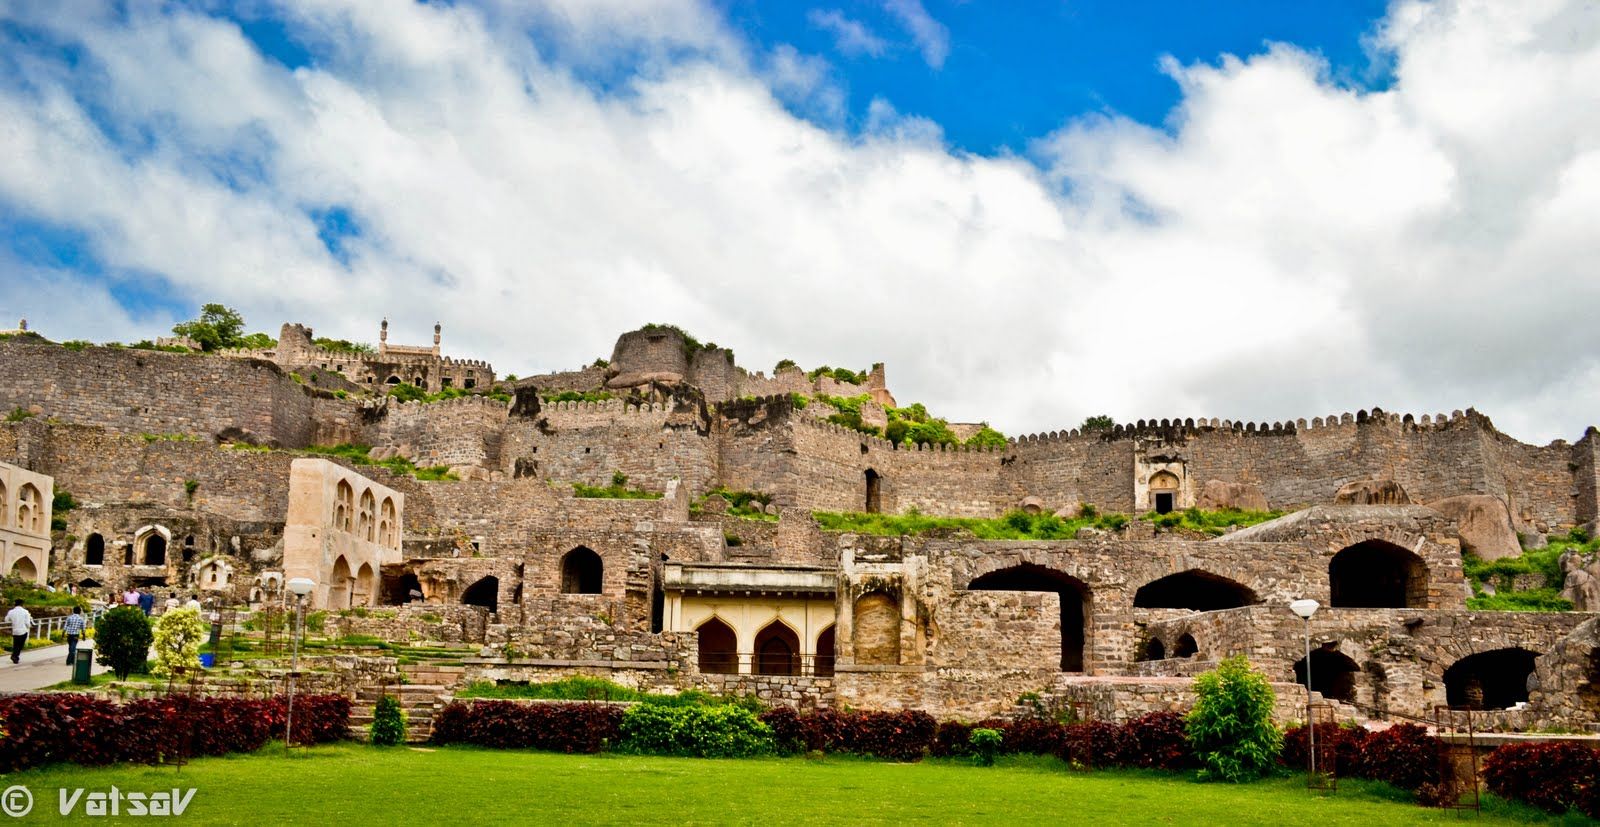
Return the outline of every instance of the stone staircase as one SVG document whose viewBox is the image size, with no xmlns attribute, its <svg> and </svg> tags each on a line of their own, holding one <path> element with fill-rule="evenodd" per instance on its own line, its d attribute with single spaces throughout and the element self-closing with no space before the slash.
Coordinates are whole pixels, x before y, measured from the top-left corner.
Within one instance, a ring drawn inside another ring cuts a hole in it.
<svg viewBox="0 0 1600 827">
<path fill-rule="evenodd" d="M 456 687 L 460 684 L 465 667 L 419 664 L 402 666 L 401 670 L 408 683 L 385 686 L 368 686 L 358 690 L 351 715 L 350 726 L 352 737 L 363 740 L 369 739 L 376 703 L 385 692 L 397 698 L 406 715 L 407 727 L 406 742 L 411 743 L 426 742 L 432 734 L 432 723 L 435 712 L 447 703 Z"/>
</svg>

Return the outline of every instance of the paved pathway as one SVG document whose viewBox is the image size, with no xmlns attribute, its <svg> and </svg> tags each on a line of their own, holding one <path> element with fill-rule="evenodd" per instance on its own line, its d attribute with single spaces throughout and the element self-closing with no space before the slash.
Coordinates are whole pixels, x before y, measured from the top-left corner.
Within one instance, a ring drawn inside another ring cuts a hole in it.
<svg viewBox="0 0 1600 827">
<path fill-rule="evenodd" d="M 73 669 L 65 663 L 66 645 L 59 645 L 23 651 L 19 665 L 10 663 L 8 650 L 0 655 L 0 693 L 23 692 L 42 688 L 71 679 Z M 95 674 L 109 671 L 107 667 L 97 664 L 92 668 Z"/>
</svg>

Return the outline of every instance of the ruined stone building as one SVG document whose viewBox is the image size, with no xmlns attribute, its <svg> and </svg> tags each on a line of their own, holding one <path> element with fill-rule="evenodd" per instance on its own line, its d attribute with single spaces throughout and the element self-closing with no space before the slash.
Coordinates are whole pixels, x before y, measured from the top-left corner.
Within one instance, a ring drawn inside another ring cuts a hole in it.
<svg viewBox="0 0 1600 827">
<path fill-rule="evenodd" d="M 1588 612 L 1469 612 L 1463 552 L 1490 560 L 1595 521 L 1600 509 L 1600 431 L 1539 447 L 1512 440 L 1476 411 L 1403 416 L 1377 410 L 1266 424 L 1182 417 L 1026 436 L 990 448 L 907 446 L 829 423 L 814 395 L 865 396 L 864 423 L 894 406 L 881 364 L 856 383 L 785 369 L 770 377 L 737 367 L 726 350 L 693 344 L 670 327 L 624 333 L 607 362 L 498 384 L 487 365 L 389 348 L 347 363 L 306 349 L 311 331 L 290 324 L 271 358 L 213 357 L 96 347 L 74 350 L 35 340 L 0 340 L 0 408 L 34 414 L 0 425 L 0 461 L 55 483 L 79 500 L 34 570 L 54 582 L 209 591 L 242 603 L 276 599 L 284 577 L 311 576 L 319 609 L 384 608 L 338 617 L 345 632 L 483 643 L 474 677 L 529 681 L 582 672 L 648 688 L 708 688 L 799 704 L 926 709 L 940 715 L 979 716 L 1011 708 L 1021 693 L 1079 703 L 1109 719 L 1184 702 L 1191 676 L 1238 652 L 1284 684 L 1305 680 L 1304 627 L 1286 603 L 1309 596 L 1325 606 L 1312 623 L 1312 687 L 1353 717 L 1428 713 L 1440 703 L 1494 708 L 1495 727 L 1588 726 L 1600 712 L 1594 616 Z M 1087 506 L 1133 519 L 1057 540 L 987 541 L 959 531 L 895 537 L 822 530 L 814 511 L 994 517 L 1016 510 L 1077 515 Z M 356 389 L 400 381 L 510 391 L 510 403 L 479 395 L 428 404 L 295 382 L 290 366 L 314 364 L 347 376 Z M 1139 516 L 1193 508 L 1274 509 L 1285 516 L 1214 537 L 1182 535 Z M 372 446 L 369 456 L 449 468 L 453 479 L 425 482 L 394 468 L 303 451 L 338 442 Z M 660 499 L 576 498 L 573 483 L 604 488 L 619 479 Z M 759 493 L 741 517 L 709 490 Z M 1593 560 L 1569 561 L 1569 584 L 1585 584 Z M 560 390 L 592 401 L 546 402 Z M 1579 610 L 1600 605 L 1578 587 Z"/>
</svg>

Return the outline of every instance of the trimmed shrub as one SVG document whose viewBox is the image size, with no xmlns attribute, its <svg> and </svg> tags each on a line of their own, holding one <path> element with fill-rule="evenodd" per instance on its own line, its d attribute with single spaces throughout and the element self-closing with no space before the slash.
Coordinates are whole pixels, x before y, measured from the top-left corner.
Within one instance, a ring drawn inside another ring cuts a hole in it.
<svg viewBox="0 0 1600 827">
<path fill-rule="evenodd" d="M 1331 754 L 1334 760 L 1334 766 L 1323 770 L 1331 769 L 1338 777 L 1359 776 L 1361 772 L 1361 752 L 1369 733 L 1360 727 L 1348 727 L 1330 723 L 1316 725 L 1316 736 L 1318 744 L 1319 763 Z M 1289 728 L 1284 734 L 1280 763 L 1293 772 L 1308 768 L 1309 731 L 1306 725 Z"/>
<path fill-rule="evenodd" d="M 969 737 L 970 748 L 978 764 L 986 767 L 993 766 L 1003 742 L 1003 736 L 998 730 L 987 728 L 978 728 L 972 730 Z"/>
<path fill-rule="evenodd" d="M 626 751 L 649 754 L 701 757 L 743 757 L 774 752 L 773 730 L 749 710 L 732 705 L 675 707 L 640 704 L 627 709 L 620 722 L 621 748 Z"/>
<path fill-rule="evenodd" d="M 373 721 L 370 728 L 370 740 L 374 746 L 394 746 L 404 742 L 406 734 L 406 716 L 397 699 L 385 693 L 380 697 L 375 706 Z"/>
<path fill-rule="evenodd" d="M 1109 722 L 1082 722 L 1066 726 L 1058 755 L 1063 760 L 1076 766 L 1102 768 L 1122 766 L 1126 752 L 1124 744 L 1125 734 L 1123 728 Z"/>
<path fill-rule="evenodd" d="M 1426 728 L 1418 724 L 1400 723 L 1383 730 L 1372 733 L 1365 738 L 1359 750 L 1360 762 L 1357 773 L 1362 777 L 1386 782 L 1406 790 L 1415 790 L 1424 784 L 1436 783 L 1440 780 L 1442 744 L 1438 739 L 1428 734 Z"/>
<path fill-rule="evenodd" d="M 182 608 L 164 612 L 154 624 L 153 640 L 156 663 L 153 672 L 158 675 L 171 675 L 176 670 L 192 670 L 200 668 L 199 649 L 208 632 L 208 627 L 200 617 L 199 610 L 194 608 Z"/>
<path fill-rule="evenodd" d="M 1052 719 L 1037 717 L 1024 717 L 1008 721 L 990 721 L 980 722 L 981 726 L 998 729 L 1004 734 L 1003 752 L 1010 753 L 1049 755 L 1058 754 L 1067 742 L 1069 726 Z"/>
<path fill-rule="evenodd" d="M 1275 694 L 1265 676 L 1254 670 L 1243 656 L 1234 656 L 1223 660 L 1216 669 L 1202 674 L 1195 679 L 1196 705 L 1187 717 L 1187 735 L 1194 753 L 1202 767 L 1202 777 L 1238 782 L 1256 779 L 1271 770 L 1280 754 L 1282 736 L 1271 720 Z"/>
<path fill-rule="evenodd" d="M 805 736 L 805 747 L 807 751 L 838 752 L 850 752 L 848 733 L 848 716 L 833 709 L 816 710 L 802 718 Z"/>
<path fill-rule="evenodd" d="M 148 652 L 153 642 L 153 636 L 149 619 L 138 607 L 124 605 L 114 608 L 103 614 L 96 623 L 95 633 L 96 655 L 100 662 L 109 666 L 119 679 L 125 679 L 131 672 L 142 669 L 146 662 Z"/>
<path fill-rule="evenodd" d="M 936 757 L 957 757 L 971 754 L 970 734 L 975 730 L 974 725 L 958 721 L 945 721 L 937 726 L 933 742 L 930 746 L 930 754 Z"/>
<path fill-rule="evenodd" d="M 1600 817 L 1600 751 L 1572 742 L 1548 742 L 1507 744 L 1495 749 L 1485 761 L 1483 774 L 1489 790 L 1504 798 L 1521 801 L 1551 812 L 1562 813 L 1576 807 L 1592 818 Z"/>
<path fill-rule="evenodd" d="M 777 706 L 762 712 L 759 717 L 773 732 L 775 750 L 780 754 L 787 755 L 803 752 L 807 748 L 806 729 L 804 721 L 795 709 L 785 706 Z"/>
<path fill-rule="evenodd" d="M 1193 765 L 1193 757 L 1188 744 L 1184 716 L 1174 712 L 1152 712 L 1124 723 L 1120 746 L 1122 762 L 1127 766 L 1173 770 L 1185 769 Z"/>
<path fill-rule="evenodd" d="M 921 711 L 875 712 L 857 712 L 848 717 L 849 752 L 900 761 L 920 761 L 933 741 L 937 724 L 931 715 Z"/>
<path fill-rule="evenodd" d="M 622 708 L 611 704 L 576 703 L 520 703 L 509 701 L 478 701 L 467 703 L 457 701 L 447 705 L 435 719 L 433 741 L 440 743 L 466 743 L 501 749 L 537 749 L 569 753 L 597 753 L 620 740 L 620 724 L 623 714 Z"/>
</svg>

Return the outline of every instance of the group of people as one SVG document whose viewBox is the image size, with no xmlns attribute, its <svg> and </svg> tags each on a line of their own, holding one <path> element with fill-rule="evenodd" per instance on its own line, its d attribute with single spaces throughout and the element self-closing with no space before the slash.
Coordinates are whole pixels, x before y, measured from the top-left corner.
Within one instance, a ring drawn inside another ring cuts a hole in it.
<svg viewBox="0 0 1600 827">
<path fill-rule="evenodd" d="M 120 602 L 124 605 L 138 607 L 148 616 L 154 613 L 156 596 L 148 589 L 136 589 L 130 586 L 126 592 L 121 595 Z M 163 605 L 164 611 L 170 611 L 180 608 L 192 608 L 196 610 L 202 610 L 202 605 L 197 596 L 190 594 L 186 602 L 180 602 L 177 596 L 173 594 L 168 597 Z M 118 602 L 114 600 L 107 602 Z"/>
<path fill-rule="evenodd" d="M 4 616 L 12 634 L 11 663 L 17 664 L 30 636 L 33 619 L 31 613 L 25 608 L 23 599 L 17 598 L 12 609 Z M 87 620 L 81 607 L 74 606 L 71 613 L 64 622 L 63 629 L 68 649 L 66 659 L 67 666 L 73 664 L 78 644 L 87 626 Z"/>
</svg>

